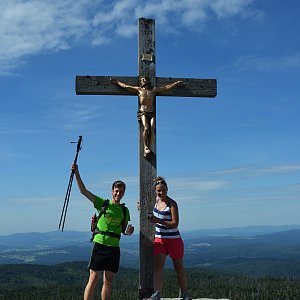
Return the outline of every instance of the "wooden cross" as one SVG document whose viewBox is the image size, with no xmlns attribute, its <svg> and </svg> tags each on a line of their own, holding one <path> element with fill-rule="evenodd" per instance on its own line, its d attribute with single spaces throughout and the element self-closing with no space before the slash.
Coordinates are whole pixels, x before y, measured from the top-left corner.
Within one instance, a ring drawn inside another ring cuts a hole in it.
<svg viewBox="0 0 300 300">
<path fill-rule="evenodd" d="M 143 132 L 142 124 L 139 125 L 139 162 L 140 168 L 139 172 L 140 200 L 140 263 L 139 286 L 139 299 L 149 298 L 153 290 L 153 276 L 154 272 L 153 259 L 153 247 L 154 227 L 147 219 L 147 213 L 152 211 L 155 201 L 155 193 L 153 187 L 153 180 L 156 176 L 156 132 L 154 131 L 151 146 L 151 154 L 147 159 L 144 155 Z M 139 45 L 138 49 L 139 59 L 139 77 L 144 76 L 148 77 L 153 87 L 158 87 L 173 83 L 179 80 L 184 82 L 185 86 L 176 87 L 170 90 L 162 92 L 157 95 L 162 96 L 193 97 L 205 97 L 212 98 L 216 96 L 217 92 L 216 79 L 173 78 L 168 78 L 156 77 L 155 62 L 156 64 L 155 47 L 155 20 L 139 18 Z M 76 95 L 135 95 L 136 94 L 111 83 L 111 76 L 76 76 Z M 113 76 L 120 81 L 133 86 L 138 86 L 138 77 Z M 156 100 L 154 97 L 154 115 L 155 117 Z"/>
</svg>

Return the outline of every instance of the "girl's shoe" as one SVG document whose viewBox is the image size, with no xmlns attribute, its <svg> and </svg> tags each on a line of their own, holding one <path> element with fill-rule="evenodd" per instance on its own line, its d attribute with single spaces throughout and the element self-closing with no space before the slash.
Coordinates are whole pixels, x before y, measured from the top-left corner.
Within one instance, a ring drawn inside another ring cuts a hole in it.
<svg viewBox="0 0 300 300">
<path fill-rule="evenodd" d="M 152 295 L 150 298 L 152 300 L 161 300 L 161 298 L 160 291 L 157 291 L 153 294 Z"/>
<path fill-rule="evenodd" d="M 179 297 L 180 299 L 185 300 L 192 300 L 192 298 L 189 294 L 187 290 L 185 291 L 180 290 Z"/>
</svg>

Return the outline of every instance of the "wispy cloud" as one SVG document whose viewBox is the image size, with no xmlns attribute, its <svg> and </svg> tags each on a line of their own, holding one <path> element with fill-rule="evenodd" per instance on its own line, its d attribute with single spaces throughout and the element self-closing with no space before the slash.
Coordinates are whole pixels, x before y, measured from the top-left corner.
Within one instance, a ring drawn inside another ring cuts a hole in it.
<svg viewBox="0 0 300 300">
<path fill-rule="evenodd" d="M 250 11 L 254 12 L 255 11 L 250 9 L 250 5 L 254 0 L 204 0 L 200 1 L 196 0 L 162 0 L 160 1 L 145 1 L 145 4 L 140 4 L 135 10 L 136 14 L 146 17 L 154 18 L 158 20 L 158 22 L 164 24 L 165 28 L 172 26 L 178 27 L 174 24 L 179 21 L 180 26 L 189 29 L 196 29 L 197 26 L 200 26 L 207 21 L 213 18 L 221 19 L 230 18 L 234 16 L 244 17 L 250 15 Z"/>
<path fill-rule="evenodd" d="M 287 55 L 279 57 L 259 57 L 255 55 L 250 55 L 238 58 L 233 64 L 234 68 L 241 71 L 263 71 L 267 72 L 272 71 L 281 71 L 287 69 L 300 69 L 300 53 L 295 53 L 293 54 Z"/>
<path fill-rule="evenodd" d="M 297 164 L 282 164 L 267 166 L 240 166 L 240 167 L 223 170 L 215 171 L 217 172 L 211 172 L 216 176 L 239 176 L 237 177 L 246 176 L 263 176 L 269 174 L 280 175 L 287 174 L 300 171 L 300 164 L 295 163 Z"/>
<path fill-rule="evenodd" d="M 222 203 L 231 204 L 252 203 L 257 203 L 287 201 L 294 201 L 298 198 L 299 188 L 299 184 L 295 179 L 295 174 L 300 172 L 300 164 L 280 164 L 276 165 L 264 166 L 247 165 L 229 169 L 204 172 L 198 175 L 179 177 L 173 177 L 167 178 L 170 188 L 170 194 L 179 199 L 184 199 L 185 203 L 198 203 L 199 201 L 203 204 Z M 277 176 L 278 180 L 272 180 L 273 176 Z"/>
<path fill-rule="evenodd" d="M 92 121 L 95 120 L 100 119 L 103 114 L 103 113 L 100 106 L 90 106 L 83 104 L 75 104 L 72 110 L 71 110 L 69 106 L 66 105 L 62 107 L 59 113 L 59 117 L 61 120 L 64 127 L 69 129 L 81 127 L 85 127 L 91 124 Z M 69 112 L 72 111 L 72 113 Z"/>
<path fill-rule="evenodd" d="M 0 7 L 0 75 L 8 74 L 25 62 L 27 57 L 49 51 L 60 51 L 75 47 L 81 43 L 89 43 L 93 45 L 99 45 L 110 42 L 111 38 L 120 37 L 127 38 L 136 34 L 137 19 L 141 17 L 150 18 L 155 18 L 158 24 L 164 24 L 160 28 L 167 31 L 194 30 L 198 30 L 207 21 L 213 18 L 218 19 L 230 18 L 236 16 L 241 17 L 248 16 L 256 11 L 251 6 L 254 0 L 179 0 L 144 0 L 140 1 L 136 0 L 97 1 L 79 0 L 75 1 L 71 0 L 1 0 Z"/>
<path fill-rule="evenodd" d="M 90 22 L 88 16 L 89 1 L 84 0 L 78 1 L 67 0 L 65 1 L 46 0 L 42 1 L 25 0 L 5 0 L 0 2 L 0 53 L 1 73 L 7 72 L 17 65 L 22 57 L 24 61 L 28 55 L 32 55 L 40 53 L 44 51 L 53 51 L 67 49 L 78 42 L 85 33 L 90 30 Z"/>
<path fill-rule="evenodd" d="M 277 165 L 259 169 L 255 172 L 258 174 L 285 174 L 289 173 L 298 172 L 300 171 L 300 164 L 279 164 L 281 165 Z"/>
<path fill-rule="evenodd" d="M 183 178 L 172 178 L 168 181 L 170 185 L 171 186 L 176 189 L 176 191 L 180 192 L 184 191 L 193 190 L 193 192 L 197 192 L 212 191 L 219 190 L 225 188 L 229 183 L 228 181 L 216 179 L 214 180 L 204 179 L 200 177 L 185 177 Z"/>
<path fill-rule="evenodd" d="M 35 119 L 34 119 L 31 114 L 29 118 L 28 112 L 14 112 L 12 113 L 0 113 L 0 135 L 8 135 L 6 136 L 17 134 L 36 134 L 41 132 L 41 128 L 37 128 L 37 127 L 35 123 Z M 21 125 L 18 121 L 19 120 L 24 120 Z"/>
</svg>

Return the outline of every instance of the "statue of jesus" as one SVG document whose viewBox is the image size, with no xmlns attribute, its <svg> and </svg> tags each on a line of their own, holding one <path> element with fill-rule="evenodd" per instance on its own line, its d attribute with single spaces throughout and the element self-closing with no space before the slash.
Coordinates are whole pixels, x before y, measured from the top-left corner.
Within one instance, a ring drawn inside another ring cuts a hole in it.
<svg viewBox="0 0 300 300">
<path fill-rule="evenodd" d="M 154 100 L 156 95 L 160 93 L 171 89 L 177 86 L 183 86 L 185 82 L 181 81 L 177 81 L 173 83 L 160 87 L 153 87 L 151 86 L 149 78 L 145 76 L 139 76 L 139 86 L 132 86 L 125 83 L 119 81 L 115 78 L 111 78 L 111 83 L 121 87 L 129 91 L 137 94 L 139 99 L 139 109 L 137 113 L 138 120 L 142 122 L 143 128 L 143 137 L 144 153 L 144 157 L 146 157 L 152 152 L 150 147 L 155 128 Z"/>
</svg>

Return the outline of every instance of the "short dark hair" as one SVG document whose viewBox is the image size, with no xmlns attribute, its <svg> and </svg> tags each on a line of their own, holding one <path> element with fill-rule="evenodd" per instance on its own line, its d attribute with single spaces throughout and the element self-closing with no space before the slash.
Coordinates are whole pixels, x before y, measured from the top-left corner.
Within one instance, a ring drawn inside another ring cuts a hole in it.
<svg viewBox="0 0 300 300">
<path fill-rule="evenodd" d="M 122 181 L 118 180 L 114 182 L 113 182 L 112 186 L 112 190 L 113 190 L 118 187 L 123 187 L 124 189 L 124 193 L 126 189 L 126 184 Z"/>
</svg>

